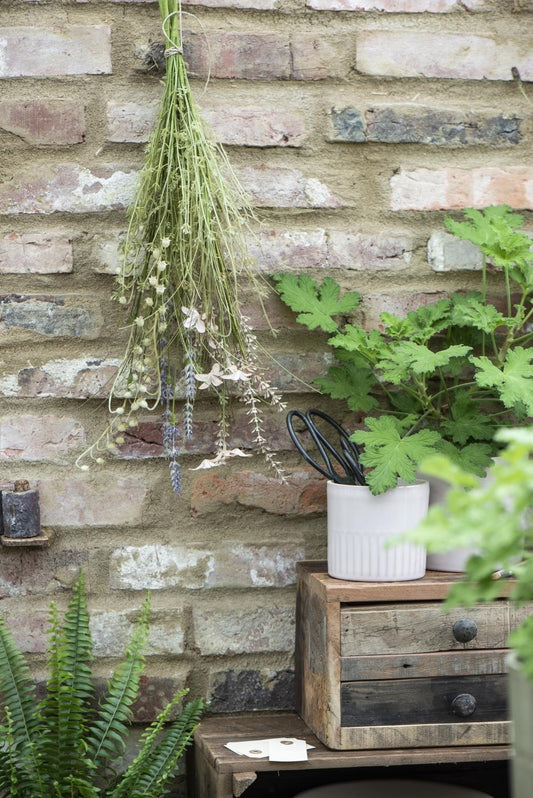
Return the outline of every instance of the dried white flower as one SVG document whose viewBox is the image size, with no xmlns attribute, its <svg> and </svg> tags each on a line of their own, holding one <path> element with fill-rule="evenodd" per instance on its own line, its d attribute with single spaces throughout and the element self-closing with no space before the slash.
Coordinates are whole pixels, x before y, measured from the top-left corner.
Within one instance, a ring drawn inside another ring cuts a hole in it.
<svg viewBox="0 0 533 798">
<path fill-rule="evenodd" d="M 166 269 L 168 264 L 164 260 L 160 260 L 157 265 L 157 269 L 162 272 L 163 271 Z"/>
<path fill-rule="evenodd" d="M 194 329 L 200 333 L 204 333 L 206 329 L 205 322 L 205 314 L 201 315 L 195 308 L 182 307 L 182 311 L 186 317 L 182 325 L 187 329 Z"/>
<path fill-rule="evenodd" d="M 119 304 L 124 305 L 128 304 L 127 303 L 127 300 L 125 296 L 120 296 L 118 300 Z"/>
<path fill-rule="evenodd" d="M 145 322 L 144 318 L 142 316 L 138 316 L 137 318 L 136 316 L 134 323 L 139 327 L 143 327 Z"/>
<path fill-rule="evenodd" d="M 195 374 L 195 379 L 200 382 L 199 389 L 204 390 L 211 386 L 215 387 L 222 384 L 222 380 L 221 367 L 219 363 L 214 363 L 211 370 L 208 374 Z"/>
<path fill-rule="evenodd" d="M 162 295 L 165 291 L 166 290 L 166 286 L 160 284 L 155 286 L 157 295 Z"/>
<path fill-rule="evenodd" d="M 162 248 L 167 248 L 170 246 L 171 240 L 169 237 L 164 237 L 163 239 L 162 237 L 161 244 Z"/>
<path fill-rule="evenodd" d="M 251 378 L 251 373 L 239 369 L 236 365 L 233 364 L 228 367 L 228 371 L 223 375 L 223 379 L 232 381 L 247 380 Z"/>
<path fill-rule="evenodd" d="M 144 301 L 147 306 L 152 307 L 154 303 L 152 298 L 150 297 L 146 297 Z"/>
<path fill-rule="evenodd" d="M 152 275 L 148 278 L 148 282 L 151 286 L 155 286 L 154 287 L 158 285 L 158 282 L 157 277 L 156 277 Z"/>
<path fill-rule="evenodd" d="M 249 457 L 253 455 L 243 452 L 240 448 L 235 448 L 230 450 L 226 449 L 221 450 L 213 459 L 204 459 L 197 468 L 190 469 L 194 471 L 198 470 L 215 468 L 223 464 L 227 460 L 234 457 Z"/>
</svg>

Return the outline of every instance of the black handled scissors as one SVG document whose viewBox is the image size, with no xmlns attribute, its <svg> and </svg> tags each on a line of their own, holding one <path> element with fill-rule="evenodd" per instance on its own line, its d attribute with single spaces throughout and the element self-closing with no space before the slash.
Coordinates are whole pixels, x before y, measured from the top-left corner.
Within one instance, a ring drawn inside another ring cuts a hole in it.
<svg viewBox="0 0 533 798">
<path fill-rule="evenodd" d="M 355 443 L 351 441 L 348 432 L 339 424 L 327 414 L 319 410 L 311 409 L 304 413 L 295 409 L 288 413 L 286 418 L 289 434 L 295 446 L 304 459 L 324 476 L 336 483 L 367 485 L 360 462 L 359 451 Z M 309 433 L 322 461 L 323 465 L 311 456 L 300 440 L 299 435 L 294 428 L 293 419 L 299 419 Z M 331 443 L 329 437 L 320 430 L 315 422 L 315 418 L 320 419 L 331 427 L 339 441 L 340 449 Z M 340 467 L 342 474 L 335 466 L 335 462 Z"/>
</svg>

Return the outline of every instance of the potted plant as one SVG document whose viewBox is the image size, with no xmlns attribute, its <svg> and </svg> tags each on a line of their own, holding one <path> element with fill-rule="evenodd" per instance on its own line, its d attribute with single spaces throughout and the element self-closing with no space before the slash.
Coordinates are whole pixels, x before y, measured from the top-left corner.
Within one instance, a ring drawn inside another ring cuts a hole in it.
<svg viewBox="0 0 533 798">
<path fill-rule="evenodd" d="M 443 455 L 436 455 L 422 463 L 424 472 L 437 474 L 451 485 L 444 504 L 432 508 L 424 521 L 407 536 L 411 541 L 424 544 L 432 551 L 445 551 L 456 545 L 473 547 L 476 552 L 467 561 L 465 578 L 452 587 L 444 607 L 470 606 L 477 602 L 493 601 L 506 590 L 519 609 L 525 620 L 510 634 L 509 643 L 513 650 L 509 659 L 511 717 L 513 721 L 515 753 L 513 763 L 514 798 L 527 798 L 531 795 L 533 748 L 533 604 L 523 608 L 524 602 L 533 602 L 533 526 L 531 522 L 531 508 L 533 504 L 533 431 L 530 427 L 500 430 L 495 437 L 507 445 L 490 469 L 490 479 L 483 484 L 472 474 Z M 514 576 L 511 583 L 498 577 L 506 574 Z"/>
<path fill-rule="evenodd" d="M 367 330 L 350 316 L 358 308 L 362 297 L 355 291 L 341 296 L 340 286 L 329 276 L 319 284 L 307 275 L 278 274 L 274 277 L 282 300 L 299 314 L 296 319 L 310 329 L 327 331 L 336 358 L 327 375 L 315 381 L 319 390 L 335 399 L 345 400 L 351 412 L 366 415 L 363 429 L 353 432 L 352 439 L 364 447 L 361 457 L 370 490 L 375 496 L 396 487 L 400 480 L 412 484 L 423 460 L 431 453 L 442 452 L 474 474 L 482 476 L 500 448 L 493 436 L 498 428 L 516 424 L 533 414 L 532 331 L 527 328 L 533 314 L 533 272 L 531 268 L 531 239 L 521 230 L 523 219 L 506 206 L 494 206 L 481 211 L 467 208 L 464 221 L 444 220 L 451 233 L 480 247 L 483 255 L 480 291 L 458 292 L 408 313 L 405 319 L 382 312 L 380 329 Z M 489 301 L 489 272 L 501 273 L 505 291 L 503 307 Z"/>
<path fill-rule="evenodd" d="M 125 661 L 117 667 L 108 685 L 107 697 L 100 699 L 97 709 L 91 668 L 92 648 L 83 578 L 81 574 L 61 624 L 56 606 L 51 604 L 49 627 L 50 638 L 49 655 L 50 673 L 45 697 L 38 702 L 26 660 L 16 646 L 4 622 L 0 618 L 0 696 L 2 709 L 0 765 L 0 794 L 18 798 L 128 798 L 141 795 L 158 798 L 168 794 L 169 782 L 177 771 L 183 752 L 191 740 L 203 708 L 203 700 L 191 700 L 179 711 L 179 706 L 187 690 L 179 691 L 142 736 L 140 749 L 132 763 L 120 774 L 116 769 L 124 753 L 133 704 L 137 698 L 143 666 L 143 649 L 147 641 L 150 606 L 148 597 L 144 604 L 126 652 Z"/>
</svg>

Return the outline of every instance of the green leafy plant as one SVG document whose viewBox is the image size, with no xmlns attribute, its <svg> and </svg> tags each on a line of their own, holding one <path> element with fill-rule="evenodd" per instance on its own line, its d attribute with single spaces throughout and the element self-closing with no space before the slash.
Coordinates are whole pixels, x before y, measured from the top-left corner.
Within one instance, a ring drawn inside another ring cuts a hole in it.
<svg viewBox="0 0 533 798">
<path fill-rule="evenodd" d="M 124 754 L 133 704 L 138 695 L 144 659 L 142 653 L 147 639 L 150 607 L 148 598 L 145 602 L 125 653 L 125 660 L 116 669 L 108 684 L 107 696 L 94 708 L 96 701 L 91 670 L 92 646 L 83 577 L 80 574 L 62 623 L 55 605 L 51 604 L 49 624 L 49 675 L 45 697 L 38 702 L 27 662 L 15 643 L 4 621 L 0 618 L 0 694 L 3 717 L 0 732 L 4 744 L 0 752 L 0 795 L 15 798 L 157 798 L 167 794 L 168 783 L 175 774 L 184 750 L 190 741 L 203 709 L 203 700 L 191 700 L 176 714 L 186 690 L 179 691 L 143 734 L 138 755 L 122 774 L 118 775 L 114 767 Z"/>
<path fill-rule="evenodd" d="M 169 460 L 172 488 L 179 494 L 181 485 L 179 455 L 183 440 L 193 437 L 194 407 L 198 394 L 215 394 L 220 410 L 214 458 L 206 460 L 198 467 L 208 469 L 244 452 L 228 447 L 229 423 L 228 402 L 235 395 L 246 405 L 255 446 L 281 477 L 282 469 L 269 450 L 263 431 L 262 408 L 264 403 L 283 409 L 279 393 L 267 382 L 261 362 L 262 349 L 242 310 L 246 290 L 261 301 L 267 284 L 259 279 L 246 245 L 252 210 L 222 147 L 215 143 L 205 127 L 191 91 L 182 50 L 180 0 L 158 0 L 163 29 L 167 41 L 165 81 L 157 119 L 147 149 L 136 192 L 129 214 L 115 298 L 127 311 L 129 341 L 109 396 L 110 422 L 97 440 L 76 461 L 83 470 L 104 462 L 106 454 L 115 453 L 125 441 L 128 431 L 138 426 L 140 414 L 159 408 L 163 419 L 163 451 Z"/>
<path fill-rule="evenodd" d="M 399 478 L 411 483 L 423 459 L 436 450 L 444 453 L 474 473 L 482 475 L 499 447 L 492 440 L 497 428 L 518 423 L 533 413 L 533 369 L 531 344 L 533 333 L 527 328 L 533 314 L 533 276 L 530 238 L 521 229 L 523 219 L 506 206 L 496 206 L 480 211 L 473 209 L 464 210 L 465 221 L 445 220 L 446 227 L 455 235 L 480 247 L 483 257 L 480 291 L 457 293 L 417 309 L 402 318 L 382 312 L 380 330 L 368 330 L 346 317 L 358 308 L 362 296 L 354 291 L 341 296 L 340 286 L 329 276 L 320 285 L 307 275 L 278 274 L 274 277 L 282 300 L 298 314 L 297 320 L 312 330 L 319 329 L 331 334 L 328 343 L 334 348 L 336 360 L 326 376 L 315 381 L 318 388 L 335 399 L 345 400 L 351 411 L 367 414 L 365 428 L 354 432 L 352 439 L 363 446 L 362 463 L 368 468 L 367 481 L 374 494 L 395 486 Z M 503 310 L 487 301 L 488 266 L 502 272 L 506 290 Z"/>
<path fill-rule="evenodd" d="M 448 481 L 451 487 L 443 504 L 433 506 L 422 523 L 406 536 L 409 540 L 426 545 L 429 552 L 443 552 L 458 547 L 468 547 L 477 551 L 467 560 L 465 578 L 453 586 L 446 600 L 445 607 L 466 606 L 495 599 L 510 587 L 508 581 L 494 577 L 509 571 L 515 576 L 509 598 L 517 602 L 533 601 L 533 527 L 531 521 L 531 508 L 533 504 L 533 430 L 529 428 L 501 429 L 496 436 L 498 440 L 507 444 L 488 472 L 488 478 L 482 485 L 477 478 L 443 455 L 434 455 L 422 464 L 423 472 Z M 529 615 L 517 629 L 511 633 L 509 643 L 516 651 L 528 678 L 533 681 L 533 615 Z"/>
</svg>

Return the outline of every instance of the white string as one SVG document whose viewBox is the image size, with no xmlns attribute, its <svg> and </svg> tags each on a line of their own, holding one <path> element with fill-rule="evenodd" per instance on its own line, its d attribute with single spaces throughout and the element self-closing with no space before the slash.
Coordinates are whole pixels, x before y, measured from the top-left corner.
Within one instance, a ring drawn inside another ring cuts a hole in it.
<svg viewBox="0 0 533 798">
<path fill-rule="evenodd" d="M 198 24 L 205 39 L 207 50 L 207 76 L 204 88 L 202 94 L 205 94 L 211 77 L 211 56 L 208 36 L 205 27 L 199 18 L 195 15 L 191 13 L 182 11 L 182 5 L 180 0 L 177 10 L 169 13 L 162 22 L 162 32 L 170 46 L 165 49 L 164 54 L 165 58 L 178 54 L 183 56 L 183 45 L 182 47 L 183 33 L 182 18 L 184 15 L 192 17 Z M 177 15 L 179 16 L 178 25 L 180 45 L 177 44 L 170 38 L 165 29 L 165 25 L 170 18 Z"/>
</svg>

